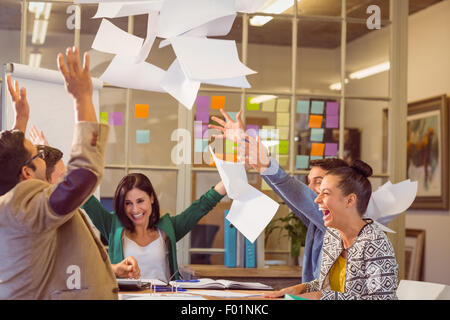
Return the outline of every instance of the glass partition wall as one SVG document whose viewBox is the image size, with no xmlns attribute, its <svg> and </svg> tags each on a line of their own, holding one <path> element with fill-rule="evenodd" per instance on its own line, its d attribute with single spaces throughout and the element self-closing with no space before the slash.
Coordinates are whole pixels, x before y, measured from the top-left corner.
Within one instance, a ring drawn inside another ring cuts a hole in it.
<svg viewBox="0 0 450 320">
<path fill-rule="evenodd" d="M 393 112 L 392 95 L 400 84 L 392 81 L 395 75 L 404 72 L 395 64 L 404 47 L 391 45 L 406 28 L 403 24 L 395 24 L 397 17 L 407 16 L 408 4 L 394 4 L 387 0 L 373 2 L 382 10 L 378 28 L 371 30 L 368 21 L 367 5 L 355 0 L 292 0 L 291 6 L 281 13 L 271 13 L 265 8 L 253 14 L 238 14 L 230 33 L 222 38 L 236 40 L 241 61 L 257 73 L 247 77 L 252 88 L 244 89 L 207 85 L 202 85 L 198 95 L 209 102 L 208 114 L 196 104 L 190 111 L 166 94 L 119 88 L 105 84 L 100 96 L 100 120 L 109 122 L 111 128 L 107 149 L 105 178 L 101 186 L 100 195 L 105 204 L 110 203 L 116 186 L 123 175 L 132 172 L 142 172 L 149 176 L 153 183 L 161 204 L 162 213 L 179 214 L 221 179 L 211 163 L 209 154 L 205 154 L 205 147 L 214 139 L 208 134 L 207 123 L 212 124 L 211 116 L 221 116 L 219 109 L 224 108 L 233 118 L 240 109 L 246 129 L 252 129 L 271 145 L 270 150 L 285 171 L 301 179 L 308 173 L 310 160 L 337 156 L 348 160 L 361 158 L 374 168 L 373 189 L 392 177 L 394 171 L 389 169 L 396 134 L 387 122 L 384 115 Z M 0 22 L 0 36 L 3 44 L 7 40 L 10 46 L 0 48 L 1 63 L 14 62 L 56 69 L 56 54 L 72 44 L 84 51 L 90 51 L 92 76 L 98 77 L 103 73 L 113 56 L 90 49 L 101 19 L 90 19 L 95 13 L 97 5 L 75 5 L 70 1 L 46 1 L 40 2 L 4 0 L 0 4 L 0 12 L 9 18 Z M 193 231 L 178 243 L 180 265 L 191 263 L 224 264 L 224 212 L 231 207 L 231 200 L 226 196 L 212 212 L 204 217 Z M 289 240 L 273 233 L 265 243 L 265 259 L 291 263 Z M 170 155 L 178 142 L 173 136 L 173 131 L 181 128 L 190 132 L 191 164 L 176 165 Z M 111 20 L 119 27 L 141 37 L 145 35 L 146 19 L 142 15 Z M 282 204 L 275 217 L 284 216 L 290 212 L 278 196 L 267 186 L 258 174 L 249 170 L 248 175 L 250 183 Z M 169 45 L 159 50 L 152 50 L 147 60 L 167 70 L 175 56 Z M 223 142 L 223 157 L 234 162 L 235 154 L 232 143 Z M 396 250 L 401 249 L 401 235 L 394 235 Z M 45 34 L 36 34 L 35 28 L 46 28 Z M 401 113 L 397 121 L 406 121 Z M 403 228 L 401 223 L 393 227 Z"/>
</svg>

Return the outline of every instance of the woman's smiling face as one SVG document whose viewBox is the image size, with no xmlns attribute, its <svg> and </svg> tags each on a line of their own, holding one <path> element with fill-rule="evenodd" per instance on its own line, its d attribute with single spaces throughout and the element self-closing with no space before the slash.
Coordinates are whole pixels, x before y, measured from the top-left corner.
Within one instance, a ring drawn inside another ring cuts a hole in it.
<svg viewBox="0 0 450 320">
<path fill-rule="evenodd" d="M 323 219 L 325 227 L 331 227 L 336 228 L 342 225 L 347 219 L 346 214 L 346 210 L 348 202 L 348 196 L 344 196 L 341 190 L 338 186 L 340 180 L 338 176 L 330 175 L 326 175 L 323 179 L 320 188 L 320 192 L 314 201 L 318 204 L 319 208 L 323 213 Z"/>
<path fill-rule="evenodd" d="M 150 216 L 152 212 L 153 197 L 150 197 L 146 192 L 141 190 L 137 188 L 134 188 L 126 193 L 124 204 L 124 210 L 128 218 L 133 222 L 134 226 L 143 226 L 147 228 L 149 221 Z"/>
</svg>

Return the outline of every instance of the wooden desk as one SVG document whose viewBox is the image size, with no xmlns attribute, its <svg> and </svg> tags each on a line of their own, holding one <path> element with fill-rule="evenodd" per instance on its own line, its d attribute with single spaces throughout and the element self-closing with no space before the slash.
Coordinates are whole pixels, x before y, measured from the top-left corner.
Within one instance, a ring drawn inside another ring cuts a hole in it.
<svg viewBox="0 0 450 320">
<path fill-rule="evenodd" d="M 203 295 L 193 295 L 196 296 L 202 297 L 208 300 L 283 300 L 283 298 L 266 298 L 262 295 L 270 291 L 250 290 L 219 290 L 213 289 L 210 291 L 219 291 L 237 293 L 247 293 L 252 295 L 261 294 L 261 296 L 243 297 L 222 297 Z M 149 289 L 144 290 L 136 291 L 120 291 L 120 294 L 151 294 Z M 186 293 L 189 294 L 193 294 L 193 292 L 199 291 L 206 292 L 211 289 L 189 289 L 185 292 L 180 292 L 180 294 Z M 172 292 L 164 292 L 165 295 L 176 295 L 176 293 Z M 185 298 L 182 300 L 190 300 Z M 168 297 L 167 300 L 171 300 Z"/>
<path fill-rule="evenodd" d="M 223 265 L 193 265 L 186 265 L 182 267 L 183 273 L 187 273 L 197 278 L 225 279 L 234 281 L 257 282 L 263 283 L 272 286 L 275 291 L 286 287 L 301 283 L 301 267 L 293 266 L 272 266 L 265 268 L 228 268 Z"/>
</svg>

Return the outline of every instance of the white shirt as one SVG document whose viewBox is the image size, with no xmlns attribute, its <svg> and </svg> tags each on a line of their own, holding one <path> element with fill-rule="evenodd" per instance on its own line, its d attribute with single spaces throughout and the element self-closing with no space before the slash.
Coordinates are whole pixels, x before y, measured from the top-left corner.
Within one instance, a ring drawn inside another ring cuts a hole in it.
<svg viewBox="0 0 450 320">
<path fill-rule="evenodd" d="M 125 257 L 133 256 L 137 261 L 141 274 L 141 278 L 146 279 L 157 279 L 166 282 L 169 280 L 168 257 L 168 252 L 166 248 L 164 240 L 159 229 L 158 230 L 159 237 L 148 245 L 143 247 L 127 237 L 125 233 L 122 239 L 124 256 Z"/>
</svg>

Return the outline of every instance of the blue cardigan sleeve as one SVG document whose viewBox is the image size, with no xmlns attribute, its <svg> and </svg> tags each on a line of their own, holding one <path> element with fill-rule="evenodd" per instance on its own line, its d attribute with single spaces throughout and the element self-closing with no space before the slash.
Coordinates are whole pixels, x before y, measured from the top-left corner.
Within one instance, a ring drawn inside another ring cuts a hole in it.
<svg viewBox="0 0 450 320">
<path fill-rule="evenodd" d="M 271 158 L 269 167 L 265 172 L 261 174 L 263 178 L 269 185 L 283 200 L 286 204 L 302 221 L 306 227 L 309 227 L 311 223 L 324 232 L 326 231 L 323 221 L 323 213 L 318 209 L 318 205 L 314 201 L 317 195 L 305 184 L 293 177 L 288 175 L 279 165 L 277 161 L 273 158 Z"/>
</svg>

